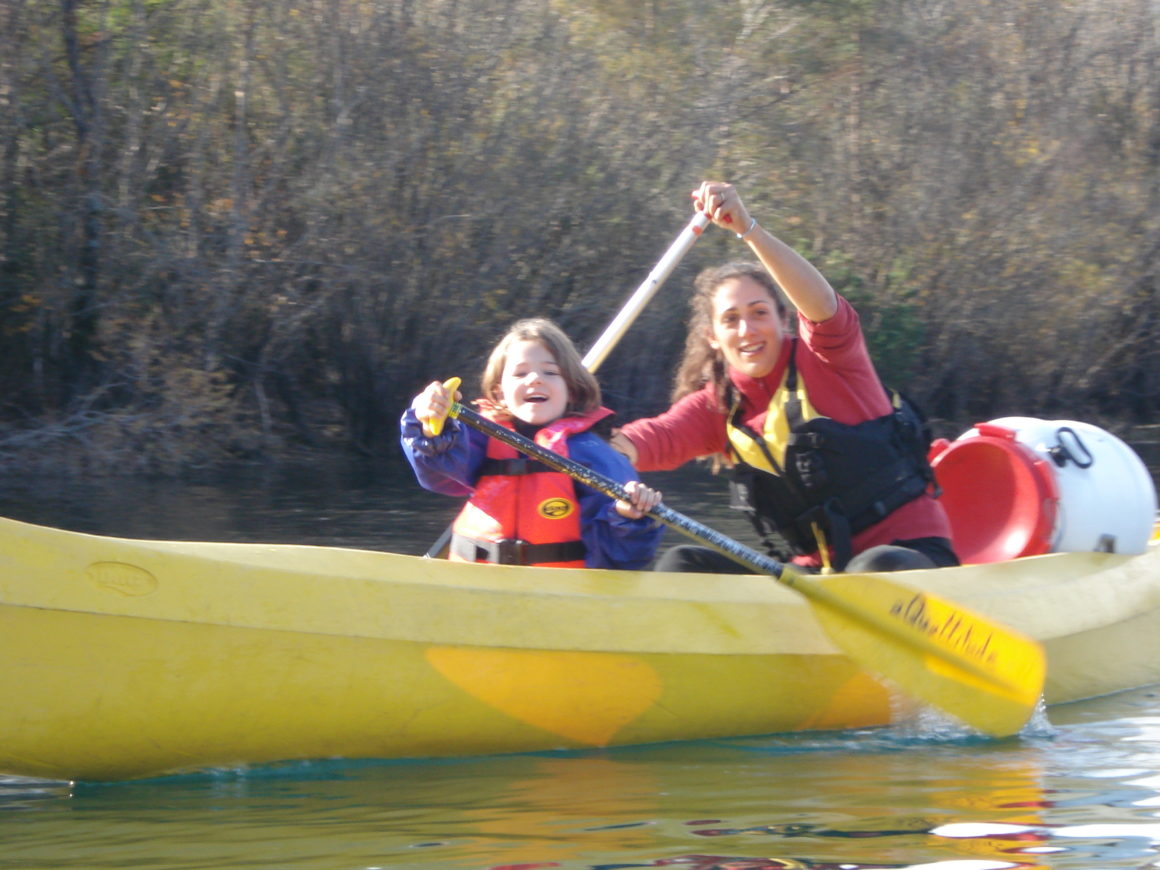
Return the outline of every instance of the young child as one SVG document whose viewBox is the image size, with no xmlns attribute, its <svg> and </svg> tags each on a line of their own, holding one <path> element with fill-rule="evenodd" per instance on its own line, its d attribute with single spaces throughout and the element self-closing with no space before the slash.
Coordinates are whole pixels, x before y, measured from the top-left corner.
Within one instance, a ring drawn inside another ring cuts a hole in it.
<svg viewBox="0 0 1160 870">
<path fill-rule="evenodd" d="M 476 403 L 480 413 L 622 484 L 632 501 L 616 501 L 450 418 L 437 436 L 430 422 L 444 419 L 454 398 L 440 382 L 433 382 L 416 397 L 401 419 L 401 443 L 421 485 L 431 491 L 470 498 L 453 524 L 450 559 L 559 567 L 642 569 L 652 562 L 664 528 L 644 514 L 661 501 L 661 493 L 640 483 L 631 464 L 592 429 L 606 423 L 612 412 L 601 406 L 601 390 L 594 376 L 585 369 L 573 344 L 556 325 L 545 319 L 528 319 L 517 322 L 491 353 L 482 377 L 483 398 Z"/>
</svg>

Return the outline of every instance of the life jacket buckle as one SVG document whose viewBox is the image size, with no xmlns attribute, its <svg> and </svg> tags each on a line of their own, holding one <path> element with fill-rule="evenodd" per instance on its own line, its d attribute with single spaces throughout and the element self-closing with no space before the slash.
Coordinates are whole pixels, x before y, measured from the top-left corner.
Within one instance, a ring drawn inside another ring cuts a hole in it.
<svg viewBox="0 0 1160 870">
<path fill-rule="evenodd" d="M 494 561 L 500 564 L 513 565 L 523 565 L 528 564 L 525 560 L 527 542 L 521 539 L 502 539 L 494 543 Z"/>
<path fill-rule="evenodd" d="M 525 475 L 531 473 L 530 464 L 530 460 L 526 457 L 522 456 L 507 460 L 507 473 L 511 475 Z"/>
</svg>

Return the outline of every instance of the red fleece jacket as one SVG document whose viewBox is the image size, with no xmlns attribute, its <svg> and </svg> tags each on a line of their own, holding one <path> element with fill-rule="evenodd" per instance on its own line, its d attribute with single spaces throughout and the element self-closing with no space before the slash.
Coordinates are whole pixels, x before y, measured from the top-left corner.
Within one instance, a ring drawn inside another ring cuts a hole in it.
<svg viewBox="0 0 1160 870">
<path fill-rule="evenodd" d="M 782 379 L 792 346 L 797 345 L 796 365 L 812 404 L 820 414 L 850 426 L 888 414 L 892 408 L 869 357 L 856 310 L 841 296 L 837 312 L 824 322 L 814 323 L 799 315 L 799 342 L 786 341 L 774 370 L 759 380 L 730 369 L 729 376 L 741 397 L 743 420 L 756 431 L 761 431 L 768 404 Z M 621 429 L 638 451 L 637 469 L 641 471 L 671 470 L 694 458 L 724 453 L 728 442 L 726 431 L 727 411 L 719 408 L 712 384 L 683 398 L 659 416 L 630 423 Z M 854 554 L 876 545 L 929 536 L 950 537 L 950 525 L 940 504 L 926 494 L 904 505 L 878 523 L 853 536 Z M 821 560 L 816 553 L 794 559 L 800 564 L 819 565 Z"/>
</svg>

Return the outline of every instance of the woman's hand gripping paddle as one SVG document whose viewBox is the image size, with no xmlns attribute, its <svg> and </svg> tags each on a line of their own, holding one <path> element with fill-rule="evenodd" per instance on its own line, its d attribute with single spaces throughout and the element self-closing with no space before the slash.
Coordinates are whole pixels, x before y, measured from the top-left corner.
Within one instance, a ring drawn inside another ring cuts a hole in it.
<svg viewBox="0 0 1160 870">
<path fill-rule="evenodd" d="M 980 614 L 878 574 L 842 574 L 822 577 L 800 573 L 661 504 L 648 514 L 681 533 L 720 552 L 757 573 L 769 575 L 805 596 L 818 620 L 838 648 L 863 667 L 895 683 L 906 692 L 984 733 L 999 737 L 1015 734 L 1024 726 L 1040 701 L 1046 670 L 1045 656 L 1040 644 Z M 616 500 L 629 498 L 621 484 L 549 450 L 455 402 L 449 415 Z"/>
</svg>

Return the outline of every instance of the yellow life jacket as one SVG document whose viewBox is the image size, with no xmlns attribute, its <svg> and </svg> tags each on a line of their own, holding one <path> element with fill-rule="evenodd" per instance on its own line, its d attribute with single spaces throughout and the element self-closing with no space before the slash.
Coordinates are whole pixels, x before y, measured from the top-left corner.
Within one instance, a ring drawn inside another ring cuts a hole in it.
<svg viewBox="0 0 1160 870">
<path fill-rule="evenodd" d="M 887 415 L 852 425 L 839 423 L 818 413 L 809 399 L 804 382 L 797 376 L 796 339 L 781 383 L 770 400 L 761 433 L 744 425 L 739 399 L 734 402 L 727 425 L 728 440 L 736 459 L 731 487 L 734 506 L 746 511 L 770 552 L 781 560 L 818 551 L 825 564 L 833 547 L 832 566 L 841 571 L 852 556 L 852 536 L 885 518 L 892 511 L 923 494 L 934 481 L 926 455 L 930 439 L 920 412 L 900 394 L 886 391 L 894 410 Z"/>
<path fill-rule="evenodd" d="M 809 400 L 804 383 L 797 376 L 795 359 L 796 339 L 780 383 L 770 400 L 761 433 L 756 433 L 739 423 L 741 412 L 739 395 L 734 400 L 727 425 L 727 435 L 736 461 L 775 475 L 780 475 L 784 466 L 786 450 L 790 441 L 793 427 L 820 416 Z"/>
</svg>

